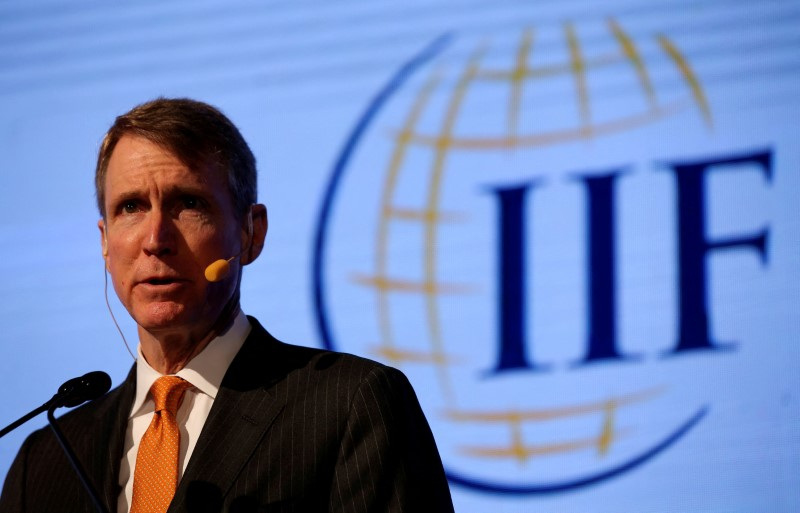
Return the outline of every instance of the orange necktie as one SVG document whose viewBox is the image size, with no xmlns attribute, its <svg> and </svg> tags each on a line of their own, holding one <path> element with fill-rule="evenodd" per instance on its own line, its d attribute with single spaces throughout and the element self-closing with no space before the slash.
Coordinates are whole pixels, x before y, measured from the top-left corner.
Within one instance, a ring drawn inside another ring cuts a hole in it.
<svg viewBox="0 0 800 513">
<path fill-rule="evenodd" d="M 150 390 L 151 395 L 155 403 L 155 411 L 151 422 L 140 443 L 134 472 L 133 493 L 130 513 L 162 513 L 166 512 L 175 493 L 178 480 L 178 460 L 180 444 L 180 434 L 176 419 L 176 413 L 181 403 L 185 391 L 193 385 L 177 376 L 163 376 L 154 382 Z"/>
</svg>

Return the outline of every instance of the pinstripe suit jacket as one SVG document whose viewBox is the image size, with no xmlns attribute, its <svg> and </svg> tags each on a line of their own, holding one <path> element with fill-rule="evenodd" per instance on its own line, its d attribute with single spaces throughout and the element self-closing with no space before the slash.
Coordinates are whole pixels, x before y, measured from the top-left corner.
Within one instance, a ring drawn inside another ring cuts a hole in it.
<svg viewBox="0 0 800 513">
<path fill-rule="evenodd" d="M 400 371 L 354 356 L 288 345 L 276 340 L 251 318 L 253 329 L 226 374 L 168 513 L 232 512 L 453 512 L 449 490 L 435 443 L 412 388 Z M 33 433 L 23 445 L 7 477 L 0 502 L 0 513 L 94 512 L 93 506 L 48 428 Z M 109 510 L 114 513 L 120 488 L 117 483 L 127 419 L 135 391 L 135 372 L 131 372 L 123 384 L 102 398 L 63 416 L 59 423 Z"/>
</svg>

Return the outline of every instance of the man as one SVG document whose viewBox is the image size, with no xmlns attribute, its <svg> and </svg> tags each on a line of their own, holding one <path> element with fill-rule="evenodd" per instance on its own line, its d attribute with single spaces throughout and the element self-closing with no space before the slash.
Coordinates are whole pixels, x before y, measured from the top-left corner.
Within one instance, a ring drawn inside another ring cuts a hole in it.
<svg viewBox="0 0 800 513">
<path fill-rule="evenodd" d="M 109 512 L 314 511 L 391 512 L 453 511 L 449 491 L 435 443 L 409 383 L 399 371 L 353 356 L 288 345 L 275 340 L 255 319 L 244 316 L 238 303 L 242 268 L 260 256 L 267 231 L 267 209 L 256 202 L 255 159 L 236 127 L 214 107 L 190 100 L 157 99 L 118 117 L 101 144 L 96 171 L 96 190 L 101 219 L 98 223 L 105 264 L 120 300 L 138 325 L 139 358 L 123 384 L 98 400 L 64 415 L 59 423 Z M 48 428 L 33 433 L 24 443 L 8 475 L 0 502 L 0 512 L 92 512 L 92 504 Z M 205 276 L 207 266 L 221 259 L 228 261 L 229 270 Z"/>
</svg>

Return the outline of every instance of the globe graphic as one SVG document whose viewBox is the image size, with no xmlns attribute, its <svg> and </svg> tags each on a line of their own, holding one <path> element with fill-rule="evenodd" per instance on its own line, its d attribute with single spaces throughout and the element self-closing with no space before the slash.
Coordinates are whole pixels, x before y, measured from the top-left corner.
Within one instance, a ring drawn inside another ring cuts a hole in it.
<svg viewBox="0 0 800 513">
<path fill-rule="evenodd" d="M 654 456 L 679 439 L 703 417 L 702 408 L 676 419 L 663 431 L 625 426 L 624 412 L 637 409 L 642 414 L 668 405 L 668 393 L 660 383 L 642 381 L 638 386 L 610 391 L 596 387 L 597 377 L 582 377 L 585 394 L 563 398 L 564 381 L 577 378 L 548 371 L 548 365 L 531 363 L 526 372 L 497 372 L 498 290 L 497 279 L 498 190 L 527 187 L 528 195 L 566 169 L 590 163 L 597 148 L 613 155 L 615 145 L 630 145 L 638 133 L 651 142 L 660 125 L 674 119 L 710 128 L 713 118 L 700 81 L 676 44 L 663 34 L 636 39 L 612 18 L 589 27 L 570 24 L 526 29 L 490 41 L 442 36 L 411 58 L 370 102 L 335 164 L 320 218 L 316 242 L 315 287 L 320 333 L 329 348 L 366 355 L 402 370 L 416 387 L 434 431 L 451 481 L 475 488 L 516 493 L 550 492 L 572 488 L 621 474 Z M 558 288 L 581 287 L 577 260 L 562 227 L 553 226 L 551 260 L 566 268 L 563 276 L 536 275 L 536 282 Z M 577 330 L 561 318 L 547 326 L 552 340 L 568 340 Z M 577 303 L 549 292 L 550 300 L 566 309 Z M 576 200 L 566 192 L 550 201 L 556 208 Z M 558 221 L 569 226 L 569 214 Z"/>
</svg>

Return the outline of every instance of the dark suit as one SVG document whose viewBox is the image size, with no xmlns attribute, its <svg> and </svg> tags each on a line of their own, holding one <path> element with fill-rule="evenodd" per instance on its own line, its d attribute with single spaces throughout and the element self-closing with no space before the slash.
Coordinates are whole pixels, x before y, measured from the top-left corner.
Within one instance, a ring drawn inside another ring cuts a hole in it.
<svg viewBox="0 0 800 513">
<path fill-rule="evenodd" d="M 354 356 L 288 345 L 276 340 L 251 318 L 253 329 L 228 370 L 171 505 L 169 512 L 303 512 L 326 511 L 369 512 L 452 512 L 449 490 L 435 443 L 412 388 L 402 373 L 386 366 Z M 48 428 L 33 433 L 23 445 L 7 477 L 0 503 L 0 512 L 94 512 L 90 501 Z M 110 511 L 114 513 L 120 488 L 117 483 L 128 416 L 135 391 L 135 371 L 131 371 L 124 383 L 99 400 L 62 416 L 61 426 Z"/>
</svg>

